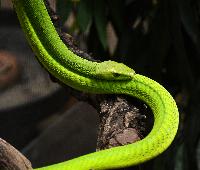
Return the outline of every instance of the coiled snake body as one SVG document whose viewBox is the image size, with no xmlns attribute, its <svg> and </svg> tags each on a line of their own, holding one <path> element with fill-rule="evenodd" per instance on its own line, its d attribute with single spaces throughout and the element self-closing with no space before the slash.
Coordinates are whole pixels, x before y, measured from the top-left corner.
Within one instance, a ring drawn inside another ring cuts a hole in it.
<svg viewBox="0 0 200 170">
<path fill-rule="evenodd" d="M 29 42 L 38 59 L 51 74 L 66 84 L 78 90 L 94 93 L 125 94 L 135 97 L 143 101 L 150 106 L 154 115 L 154 126 L 150 133 L 142 140 L 135 143 L 117 147 L 89 154 L 64 162 L 46 167 L 40 168 L 38 170 L 81 170 L 104 169 L 110 169 L 124 167 L 139 164 L 150 159 L 155 157 L 162 152 L 170 145 L 176 134 L 179 120 L 177 107 L 175 102 L 171 95 L 160 85 L 156 82 L 148 78 L 138 74 L 135 74 L 133 70 L 123 64 L 112 61 L 107 61 L 100 63 L 89 61 L 81 58 L 70 51 L 60 39 L 52 23 L 45 6 L 43 0 L 12 0 L 20 22 L 22 27 Z"/>
</svg>

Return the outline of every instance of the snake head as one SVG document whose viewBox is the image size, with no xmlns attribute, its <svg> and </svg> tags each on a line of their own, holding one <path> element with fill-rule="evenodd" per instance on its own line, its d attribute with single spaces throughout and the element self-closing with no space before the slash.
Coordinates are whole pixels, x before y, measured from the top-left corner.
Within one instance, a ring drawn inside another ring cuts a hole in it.
<svg viewBox="0 0 200 170">
<path fill-rule="evenodd" d="M 101 79 L 112 80 L 131 80 L 135 74 L 135 71 L 122 63 L 118 63 L 114 61 L 112 61 L 108 60 L 110 61 L 105 61 L 101 63 L 99 63 L 96 69 L 96 76 Z"/>
</svg>

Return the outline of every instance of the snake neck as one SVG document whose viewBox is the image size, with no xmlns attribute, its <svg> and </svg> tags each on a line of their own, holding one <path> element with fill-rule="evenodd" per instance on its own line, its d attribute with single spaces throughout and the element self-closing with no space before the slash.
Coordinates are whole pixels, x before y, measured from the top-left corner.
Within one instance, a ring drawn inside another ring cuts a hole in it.
<svg viewBox="0 0 200 170">
<path fill-rule="evenodd" d="M 75 72 L 86 77 L 93 77 L 98 79 L 115 80 L 129 80 L 133 78 L 134 72 L 132 69 L 122 63 L 118 63 L 113 61 L 105 61 L 101 63 L 87 60 L 76 55 L 76 54 L 69 50 L 67 46 L 63 43 L 58 34 L 49 16 L 43 0 L 13 0 L 23 29 L 27 36 L 26 36 L 33 50 L 36 54 L 39 59 L 42 57 L 40 53 L 44 48 L 48 54 L 58 63 L 72 72 Z M 22 18 L 26 17 L 26 21 Z M 36 38 L 39 43 L 36 43 Z M 43 65 L 47 64 L 44 61 Z M 24 22 L 29 22 L 28 24 Z"/>
<path fill-rule="evenodd" d="M 29 31 L 28 36 L 26 36 L 34 52 L 35 50 L 36 54 L 38 54 L 42 47 L 37 45 L 34 41 L 35 41 L 32 34 L 36 35 L 38 40 L 50 55 L 58 62 L 69 69 L 73 70 L 71 71 L 77 72 L 86 76 L 92 76 L 94 77 L 96 72 L 95 68 L 97 67 L 99 63 L 97 62 L 89 61 L 85 59 L 78 56 L 67 48 L 67 46 L 63 43 L 58 34 L 51 20 L 44 3 L 43 0 L 39 0 L 35 1 L 33 0 L 13 0 L 13 3 L 18 14 L 20 22 L 24 31 L 27 35 L 28 30 Z M 22 19 L 25 15 L 29 21 L 29 25 L 24 26 L 23 19 Z M 32 27 L 32 31 L 30 33 L 30 27 Z"/>
</svg>

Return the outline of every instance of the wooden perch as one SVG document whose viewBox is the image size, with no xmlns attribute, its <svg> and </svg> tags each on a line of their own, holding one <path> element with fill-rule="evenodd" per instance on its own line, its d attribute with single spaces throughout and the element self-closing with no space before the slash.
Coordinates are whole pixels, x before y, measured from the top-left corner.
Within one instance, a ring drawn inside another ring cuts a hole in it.
<svg viewBox="0 0 200 170">
<path fill-rule="evenodd" d="M 4 140 L 0 138 L 0 170 L 32 170 L 32 167 L 30 161 L 16 149 Z"/>
</svg>

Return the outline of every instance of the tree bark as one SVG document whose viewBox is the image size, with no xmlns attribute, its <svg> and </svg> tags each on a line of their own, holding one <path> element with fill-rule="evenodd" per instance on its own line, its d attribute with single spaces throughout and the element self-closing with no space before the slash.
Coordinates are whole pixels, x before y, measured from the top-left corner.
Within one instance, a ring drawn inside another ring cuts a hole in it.
<svg viewBox="0 0 200 170">
<path fill-rule="evenodd" d="M 0 137 L 0 170 L 32 170 L 32 167 L 30 161 L 16 149 L 8 143 L 2 139 Z"/>
</svg>

